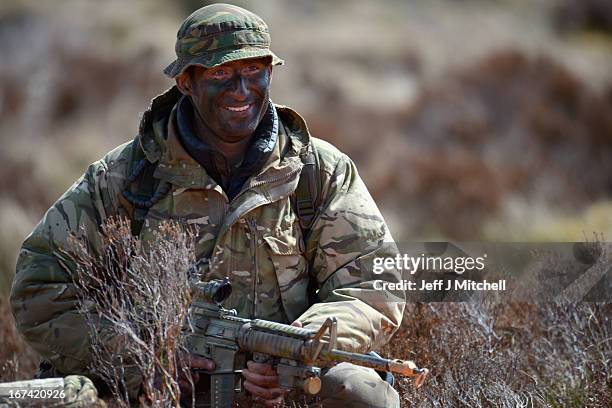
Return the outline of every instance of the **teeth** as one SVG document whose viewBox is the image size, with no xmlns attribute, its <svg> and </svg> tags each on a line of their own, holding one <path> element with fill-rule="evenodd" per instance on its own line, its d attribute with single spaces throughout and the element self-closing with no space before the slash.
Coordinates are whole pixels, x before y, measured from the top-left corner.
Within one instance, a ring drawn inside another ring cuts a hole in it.
<svg viewBox="0 0 612 408">
<path fill-rule="evenodd" d="M 225 108 L 229 110 L 231 110 L 229 111 L 239 112 L 247 110 L 250 106 L 250 104 L 242 107 L 233 107 L 229 106 Z"/>
</svg>

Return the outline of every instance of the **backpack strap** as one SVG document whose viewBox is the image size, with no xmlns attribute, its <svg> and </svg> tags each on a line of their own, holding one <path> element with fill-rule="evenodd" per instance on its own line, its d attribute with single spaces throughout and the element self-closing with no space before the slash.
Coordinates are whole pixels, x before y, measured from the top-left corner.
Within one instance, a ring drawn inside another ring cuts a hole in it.
<svg viewBox="0 0 612 408">
<path fill-rule="evenodd" d="M 133 142 L 130 173 L 126 187 L 121 194 L 122 198 L 131 206 L 128 210 L 131 220 L 131 229 L 132 235 L 137 236 L 140 234 L 147 214 L 150 208 L 155 204 L 170 191 L 171 186 L 168 182 L 161 183 L 154 175 L 158 162 L 150 162 L 146 157 L 140 143 L 138 135 Z"/>
<path fill-rule="evenodd" d="M 303 165 L 296 189 L 290 197 L 291 204 L 298 217 L 299 222 L 302 233 L 302 238 L 305 245 L 309 237 L 314 220 L 322 200 L 322 187 L 319 158 L 314 143 L 311 143 L 301 150 L 299 155 Z M 317 292 L 319 288 L 318 283 L 314 277 L 310 276 L 307 288 L 307 293 L 309 301 L 311 305 L 319 301 Z M 288 137 L 289 133 L 282 121 L 281 122 L 284 132 Z"/>
<path fill-rule="evenodd" d="M 300 158 L 304 166 L 303 166 L 295 193 L 295 207 L 305 240 L 308 236 L 316 215 L 316 211 L 320 204 L 321 194 L 321 182 L 320 178 L 318 157 L 316 153 L 314 145 L 311 144 L 308 149 L 304 149 L 300 154 Z"/>
<path fill-rule="evenodd" d="M 305 248 L 319 205 L 321 201 L 321 183 L 318 157 L 314 145 L 310 144 L 309 148 L 299 154 L 304 165 L 301 172 L 295 192 L 292 196 L 295 200 L 294 208 L 298 216 Z M 319 301 L 317 292 L 318 288 L 318 282 L 311 276 L 309 280 L 307 290 L 309 303 L 313 304 Z"/>
</svg>

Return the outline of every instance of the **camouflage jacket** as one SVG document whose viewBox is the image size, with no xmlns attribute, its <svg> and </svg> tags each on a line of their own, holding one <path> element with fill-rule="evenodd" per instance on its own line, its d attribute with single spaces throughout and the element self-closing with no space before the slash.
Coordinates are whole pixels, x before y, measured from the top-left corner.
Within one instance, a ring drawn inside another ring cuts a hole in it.
<svg viewBox="0 0 612 408">
<path fill-rule="evenodd" d="M 290 108 L 276 106 L 281 123 L 277 146 L 260 172 L 247 180 L 240 194 L 229 202 L 224 192 L 196 161 L 187 154 L 178 140 L 171 118 L 179 94 L 174 88 L 153 100 L 149 109 L 143 116 L 138 140 L 149 160 L 158 163 L 154 176 L 171 184 L 170 192 L 149 209 L 141 234 L 143 240 L 151 239 L 151 231 L 163 220 L 170 218 L 196 227 L 201 238 L 196 247 L 196 256 L 206 260 L 201 262 L 204 279 L 229 276 L 233 281 L 235 291 L 225 305 L 237 309 L 240 315 L 290 323 L 297 318 L 306 326 L 317 327 L 330 315 L 338 318 L 338 345 L 348 351 L 365 352 L 383 345 L 400 324 L 404 306 L 403 301 L 385 292 L 374 290 L 371 275 L 373 258 L 396 255 L 384 243 L 392 240 L 385 222 L 350 159 L 327 142 L 311 137 L 302 118 Z M 52 206 L 24 243 L 19 255 L 11 299 L 18 328 L 30 344 L 63 373 L 85 374 L 89 356 L 86 321 L 75 310 L 76 300 L 70 272 L 58 259 L 58 250 L 67 248 L 69 232 L 76 233 L 82 227 L 92 243 L 98 242 L 99 226 L 109 215 L 126 214 L 120 193 L 126 188 L 133 146 L 132 141 L 118 147 L 90 166 L 82 177 Z M 316 145 L 321 179 L 321 204 L 306 242 L 291 203 L 290 195 L 296 188 L 303 164 L 299 156 L 300 149 L 308 148 L 310 143 Z M 318 303 L 310 305 L 307 289 L 310 278 L 319 286 Z M 384 279 L 399 280 L 399 274 L 392 272 Z"/>
</svg>

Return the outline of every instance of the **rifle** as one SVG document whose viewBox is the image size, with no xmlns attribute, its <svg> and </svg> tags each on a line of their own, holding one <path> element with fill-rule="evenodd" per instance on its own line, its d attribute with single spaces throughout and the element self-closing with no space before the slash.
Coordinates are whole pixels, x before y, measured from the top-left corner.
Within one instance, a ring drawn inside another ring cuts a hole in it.
<svg viewBox="0 0 612 408">
<path fill-rule="evenodd" d="M 259 319 L 247 319 L 238 317 L 236 311 L 223 308 L 222 303 L 231 293 L 232 288 L 229 279 L 197 283 L 193 287 L 190 315 L 194 328 L 186 337 L 187 348 L 190 353 L 214 360 L 215 370 L 210 376 L 210 389 L 200 393 L 196 390 L 196 407 L 229 408 L 233 406 L 234 393 L 240 390 L 239 374 L 245 366 L 248 354 L 253 353 L 253 362 L 271 362 L 275 365 L 279 378 L 280 387 L 315 396 L 321 389 L 321 368 L 330 367 L 342 362 L 346 362 L 365 367 L 415 378 L 415 386 L 420 388 L 429 370 L 418 368 L 414 362 L 395 359 L 388 359 L 367 355 L 342 351 L 336 348 L 337 332 L 337 320 L 330 316 L 317 331 Z M 209 399 L 202 394 L 210 394 Z"/>
</svg>

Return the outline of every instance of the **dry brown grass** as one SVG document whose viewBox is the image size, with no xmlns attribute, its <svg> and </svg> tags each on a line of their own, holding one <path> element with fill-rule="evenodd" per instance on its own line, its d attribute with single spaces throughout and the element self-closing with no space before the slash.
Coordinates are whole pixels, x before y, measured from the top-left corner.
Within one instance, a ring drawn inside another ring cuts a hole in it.
<svg viewBox="0 0 612 408">
<path fill-rule="evenodd" d="M 404 406 L 417 407 L 607 407 L 612 401 L 612 304 L 580 303 L 504 303 L 490 299 L 479 303 L 409 303 L 401 328 L 384 351 L 386 355 L 415 361 L 432 372 L 422 389 L 414 391 L 409 380 L 398 377 L 398 386 Z M 189 266 L 193 263 L 190 236 L 169 224 L 159 231 L 155 247 L 144 252 L 140 243 L 130 235 L 128 223 L 122 221 L 105 226 L 103 254 L 91 254 L 83 240 L 76 252 L 80 265 L 78 275 L 84 284 L 79 288 L 94 329 L 94 363 L 91 371 L 108 382 L 114 394 L 116 406 L 127 406 L 122 371 L 128 364 L 137 366 L 145 379 L 143 402 L 156 406 L 176 400 L 178 390 L 176 380 L 181 364 L 174 358 L 181 347 L 180 338 L 188 302 L 187 286 Z M 3 322 L 2 381 L 30 378 L 37 363 L 37 356 L 22 342 L 11 322 Z M 100 316 L 110 323 L 103 334 L 93 322 Z M 124 340 L 105 344 L 100 340 L 103 335 Z M 5 305 L 0 311 L 0 317 L 9 315 Z"/>
<path fill-rule="evenodd" d="M 481 228 L 487 220 L 503 218 L 506 203 L 516 198 L 534 208 L 539 203 L 548 208 L 560 211 L 575 212 L 596 201 L 609 199 L 612 182 L 612 166 L 609 158 L 612 153 L 612 100 L 607 89 L 595 90 L 560 63 L 545 55 L 530 55 L 515 49 L 506 49 L 491 54 L 448 75 L 425 88 L 415 105 L 397 120 L 405 136 L 394 141 L 398 146 L 388 159 L 398 163 L 392 183 L 388 183 L 387 188 L 396 193 L 385 198 L 385 202 L 392 203 L 409 219 L 420 219 L 411 229 L 400 232 L 410 238 L 434 230 L 459 240 L 482 239 Z"/>
<path fill-rule="evenodd" d="M 567 0 L 558 0 L 555 5 L 552 16 L 556 28 L 565 33 L 582 30 L 589 31 L 599 31 L 603 33 L 612 33 L 612 6 L 609 1 L 603 0 L 583 0 L 579 1 Z"/>
<path fill-rule="evenodd" d="M 16 328 L 9 304 L 8 297 L 2 296 L 0 299 L 0 382 L 8 382 L 17 380 L 33 378 L 38 367 L 40 356 L 30 347 L 27 344 L 19 334 Z"/>
<path fill-rule="evenodd" d="M 116 405 L 120 407 L 130 407 L 130 399 L 127 392 L 128 383 L 127 372 L 133 377 L 135 371 L 142 379 L 140 400 L 143 405 L 153 407 L 179 406 L 181 399 L 179 376 L 183 373 L 193 383 L 187 364 L 181 357 L 187 354 L 183 335 L 187 322 L 187 315 L 191 300 L 191 283 L 198 278 L 193 267 L 195 260 L 194 255 L 195 235 L 175 223 L 164 223 L 153 232 L 154 244 L 147 245 L 131 234 L 129 219 L 111 219 L 102 226 L 102 250 L 100 254 L 92 251 L 87 239 L 76 237 L 72 238 L 74 258 L 78 266 L 74 278 L 80 303 L 80 310 L 87 320 L 91 337 L 92 361 L 89 367 L 90 374 L 103 380 L 109 387 Z"/>
<path fill-rule="evenodd" d="M 408 407 L 577 407 L 608 407 L 612 402 L 612 304 L 569 303 L 547 304 L 511 304 L 431 303 L 409 305 L 404 316 L 403 326 L 386 349 L 387 354 L 412 359 L 431 370 L 430 377 L 422 389 L 415 391 L 407 380 L 400 379 L 399 384 L 403 403 Z"/>
</svg>

